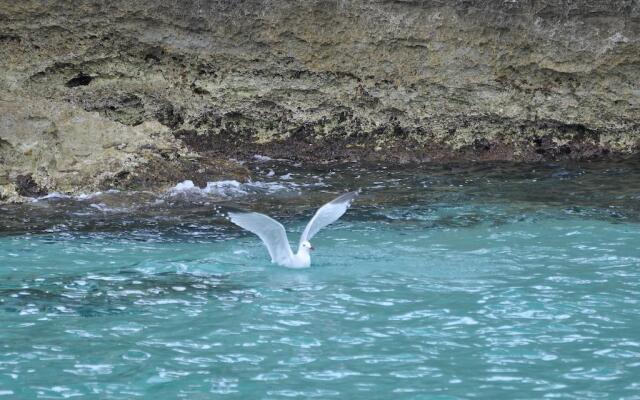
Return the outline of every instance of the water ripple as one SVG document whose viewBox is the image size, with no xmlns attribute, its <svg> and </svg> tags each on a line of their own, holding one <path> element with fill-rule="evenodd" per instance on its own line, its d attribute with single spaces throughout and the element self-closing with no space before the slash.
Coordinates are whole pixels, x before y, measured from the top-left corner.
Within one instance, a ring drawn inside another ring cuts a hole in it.
<svg viewBox="0 0 640 400">
<path fill-rule="evenodd" d="M 381 166 L 305 171 L 291 165 L 277 166 L 260 159 L 260 170 L 277 185 L 283 175 L 291 190 L 262 191 L 239 187 L 246 193 L 226 193 L 167 194 L 160 200 L 152 194 L 105 193 L 89 199 L 48 199 L 22 206 L 0 206 L 0 324 L 0 398 L 331 398 L 638 398 L 640 394 L 640 275 L 638 186 L 640 169 L 634 163 L 576 166 L 453 165 L 417 167 L 400 171 Z M 315 205 L 354 184 L 369 188 L 344 218 L 315 237 L 314 268 L 294 272 L 271 265 L 259 240 L 211 216 L 214 202 L 238 200 L 236 205 L 273 213 L 298 235 Z M 298 185 L 306 182 L 323 183 L 313 190 Z"/>
</svg>

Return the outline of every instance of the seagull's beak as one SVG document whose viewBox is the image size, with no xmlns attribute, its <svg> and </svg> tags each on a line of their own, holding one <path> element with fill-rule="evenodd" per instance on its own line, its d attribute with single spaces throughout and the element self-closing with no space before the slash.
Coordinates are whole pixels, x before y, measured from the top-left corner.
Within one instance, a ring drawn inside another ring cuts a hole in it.
<svg viewBox="0 0 640 400">
<path fill-rule="evenodd" d="M 310 250 L 312 251 L 316 249 L 315 248 L 314 246 L 310 246 Z"/>
</svg>

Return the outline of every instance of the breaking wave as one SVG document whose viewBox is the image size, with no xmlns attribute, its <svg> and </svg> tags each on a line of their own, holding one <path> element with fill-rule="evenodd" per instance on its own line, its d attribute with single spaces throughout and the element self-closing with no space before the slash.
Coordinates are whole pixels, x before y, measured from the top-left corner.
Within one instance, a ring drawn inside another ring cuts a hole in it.
<svg viewBox="0 0 640 400">
<path fill-rule="evenodd" d="M 264 182 L 260 181 L 243 183 L 235 180 L 226 180 L 210 182 L 203 188 L 198 187 L 189 179 L 179 183 L 168 191 L 168 195 L 191 194 L 214 195 L 228 197 L 232 197 L 246 195 L 256 193 L 272 193 L 280 191 L 299 191 L 301 185 L 291 182 Z"/>
</svg>

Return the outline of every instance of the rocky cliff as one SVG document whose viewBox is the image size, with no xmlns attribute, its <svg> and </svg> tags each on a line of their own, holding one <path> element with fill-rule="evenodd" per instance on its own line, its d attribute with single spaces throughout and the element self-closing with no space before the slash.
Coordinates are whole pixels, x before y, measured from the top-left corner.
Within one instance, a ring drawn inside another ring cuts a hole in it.
<svg viewBox="0 0 640 400">
<path fill-rule="evenodd" d="M 534 160 L 597 157 L 638 152 L 640 139 L 640 4 L 635 0 L 206 0 L 119 0 L 108 2 L 90 0 L 0 1 L 0 198 L 42 194 L 50 190 L 73 192 L 118 187 L 156 188 L 187 178 L 203 183 L 220 177 L 246 177 L 246 170 L 229 159 L 241 159 L 256 153 L 304 161 L 379 160 L 396 162 L 462 159 L 485 160 Z"/>
</svg>

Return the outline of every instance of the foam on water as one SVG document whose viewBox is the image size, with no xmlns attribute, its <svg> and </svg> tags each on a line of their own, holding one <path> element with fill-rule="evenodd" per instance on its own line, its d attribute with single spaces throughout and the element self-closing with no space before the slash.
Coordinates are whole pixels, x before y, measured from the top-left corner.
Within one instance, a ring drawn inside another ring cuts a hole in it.
<svg viewBox="0 0 640 400">
<path fill-rule="evenodd" d="M 44 196 L 31 198 L 31 201 L 35 202 L 40 201 L 56 199 L 65 199 L 82 200 L 86 200 L 101 196 L 104 193 L 119 193 L 119 190 L 110 190 L 105 192 L 99 191 L 91 193 L 83 193 L 76 195 L 72 195 L 56 192 L 51 192 Z"/>
<path fill-rule="evenodd" d="M 216 195 L 230 197 L 246 195 L 250 193 L 261 192 L 272 193 L 277 191 L 290 190 L 298 190 L 299 185 L 294 183 L 284 183 L 276 181 L 269 182 L 255 181 L 251 181 L 244 183 L 234 180 L 226 180 L 210 182 L 203 188 L 198 187 L 189 179 L 179 183 L 167 192 L 171 195 L 187 194 Z"/>
</svg>

